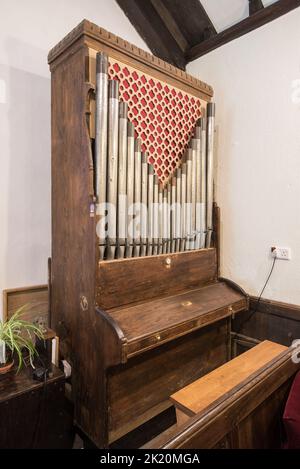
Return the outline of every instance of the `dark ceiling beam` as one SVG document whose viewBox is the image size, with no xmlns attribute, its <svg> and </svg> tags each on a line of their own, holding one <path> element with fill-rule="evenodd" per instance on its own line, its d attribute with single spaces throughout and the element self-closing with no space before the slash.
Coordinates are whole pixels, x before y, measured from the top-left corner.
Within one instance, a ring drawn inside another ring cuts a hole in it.
<svg viewBox="0 0 300 469">
<path fill-rule="evenodd" d="M 260 10 L 264 8 L 264 3 L 263 5 L 262 0 L 248 0 L 249 4 L 249 14 L 250 16 Z"/>
<path fill-rule="evenodd" d="M 177 43 L 184 54 L 189 46 L 188 42 L 182 33 L 172 15 L 166 7 L 162 0 L 150 0 L 153 6 L 158 14 Z"/>
<path fill-rule="evenodd" d="M 135 28 L 139 34 L 148 46 L 153 54 L 183 70 L 184 70 L 186 65 L 185 54 L 185 49 L 182 48 L 182 37 L 179 36 L 173 23 L 171 26 L 171 18 L 166 16 L 166 12 L 159 8 L 158 2 L 154 2 L 147 0 L 116 0 L 118 4 Z M 172 30 L 170 31 L 165 23 L 167 17 L 167 23 Z"/>
<path fill-rule="evenodd" d="M 184 69 L 186 65 L 186 55 L 192 46 L 217 34 L 216 30 L 205 9 L 199 0 L 116 0 L 118 4 L 153 53 L 164 60 L 180 68 Z"/>
<path fill-rule="evenodd" d="M 178 27 L 188 43 L 189 48 L 210 36 L 217 33 L 214 26 L 202 4 L 199 0 L 155 0 L 163 5 L 169 12 L 172 17 L 175 21 Z M 141 0 L 146 1 L 148 0 Z"/>
<path fill-rule="evenodd" d="M 209 38 L 190 48 L 186 55 L 187 62 L 192 61 L 225 44 L 254 30 L 259 27 L 272 21 L 300 6 L 300 0 L 278 0 L 278 1 L 262 9 L 260 9 L 245 19 L 222 32 Z"/>
</svg>

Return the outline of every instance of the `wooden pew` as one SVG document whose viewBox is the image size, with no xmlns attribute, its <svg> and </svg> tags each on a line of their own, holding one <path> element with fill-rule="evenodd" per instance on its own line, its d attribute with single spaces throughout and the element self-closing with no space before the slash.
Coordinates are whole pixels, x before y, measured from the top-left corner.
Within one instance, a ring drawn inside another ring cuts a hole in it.
<svg viewBox="0 0 300 469">
<path fill-rule="evenodd" d="M 294 347 L 289 348 L 266 341 L 222 366 L 173 395 L 172 400 L 181 412 L 178 424 L 166 433 L 159 436 L 143 447 L 148 448 L 175 449 L 224 448 L 279 448 L 281 444 L 281 418 L 286 400 L 293 377 L 299 367 L 292 358 L 296 352 Z M 241 374 L 239 379 L 237 371 L 240 367 Z M 223 393 L 220 388 L 224 385 Z M 197 393 L 195 400 L 195 389 Z"/>
</svg>

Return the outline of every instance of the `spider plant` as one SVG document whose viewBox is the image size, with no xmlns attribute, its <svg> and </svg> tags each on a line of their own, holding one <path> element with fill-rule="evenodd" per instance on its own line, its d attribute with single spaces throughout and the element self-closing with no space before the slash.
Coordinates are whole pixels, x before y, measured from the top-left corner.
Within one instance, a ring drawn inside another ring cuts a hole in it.
<svg viewBox="0 0 300 469">
<path fill-rule="evenodd" d="M 38 354 L 34 344 L 34 339 L 35 337 L 43 339 L 43 333 L 40 327 L 22 319 L 23 308 L 18 309 L 8 321 L 0 321 L 0 367 L 5 365 L 9 359 L 9 357 L 17 357 L 18 367 L 17 371 L 21 370 L 22 364 L 25 364 L 25 359 L 28 357 L 31 364 L 33 367 L 33 358 Z M 27 357 L 25 356 L 27 351 Z"/>
</svg>

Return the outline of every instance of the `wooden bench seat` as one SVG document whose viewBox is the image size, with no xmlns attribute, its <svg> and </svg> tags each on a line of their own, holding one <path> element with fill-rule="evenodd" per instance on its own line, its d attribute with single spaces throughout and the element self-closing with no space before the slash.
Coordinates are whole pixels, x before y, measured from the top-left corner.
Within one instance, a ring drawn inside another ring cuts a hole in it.
<svg viewBox="0 0 300 469">
<path fill-rule="evenodd" d="M 287 350 L 285 346 L 266 340 L 251 349 L 228 362 L 173 394 L 170 398 L 176 407 L 177 423 L 181 424 L 189 418 L 206 409 L 219 400 L 235 388 L 242 385 L 260 370 L 277 357 L 283 352 Z"/>
</svg>

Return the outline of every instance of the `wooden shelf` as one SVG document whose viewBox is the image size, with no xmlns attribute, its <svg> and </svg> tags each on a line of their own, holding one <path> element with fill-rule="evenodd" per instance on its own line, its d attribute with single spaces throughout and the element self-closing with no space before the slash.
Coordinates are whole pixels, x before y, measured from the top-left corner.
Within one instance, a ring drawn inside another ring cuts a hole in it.
<svg viewBox="0 0 300 469">
<path fill-rule="evenodd" d="M 206 286 L 169 297 L 152 301 L 121 309 L 112 310 L 109 314 L 121 330 L 126 340 L 127 356 L 128 358 L 166 342 L 229 316 L 234 313 L 244 310 L 247 306 L 247 298 L 241 293 L 236 291 L 224 282 L 217 282 Z"/>
</svg>

